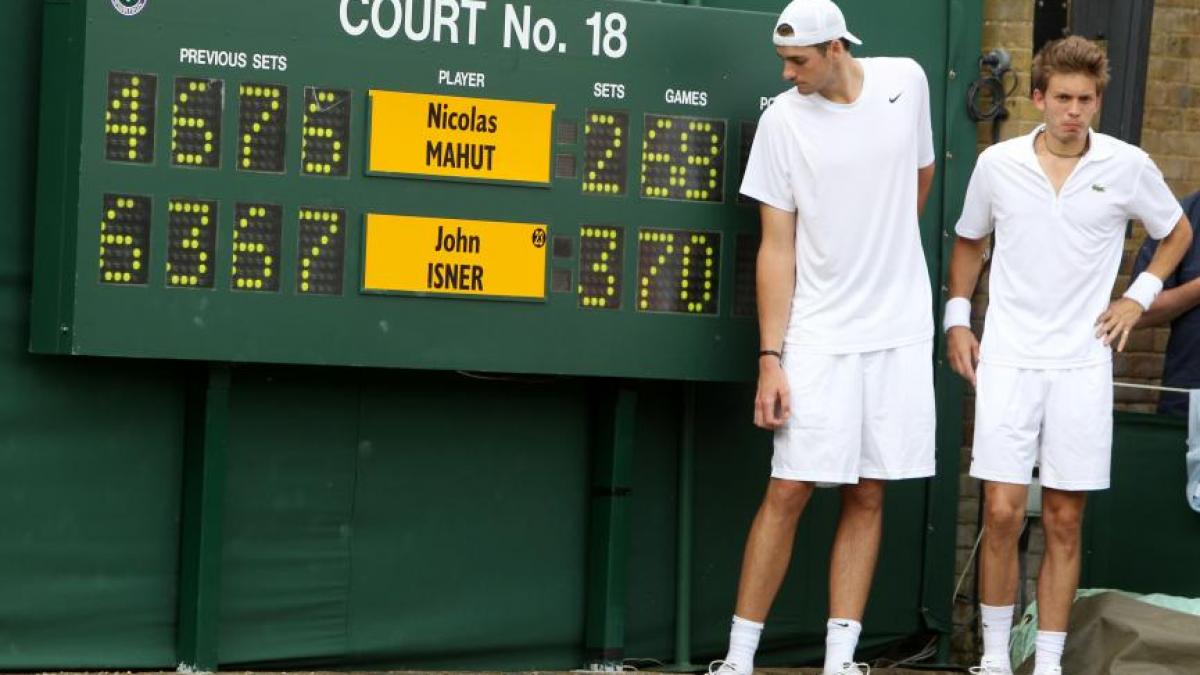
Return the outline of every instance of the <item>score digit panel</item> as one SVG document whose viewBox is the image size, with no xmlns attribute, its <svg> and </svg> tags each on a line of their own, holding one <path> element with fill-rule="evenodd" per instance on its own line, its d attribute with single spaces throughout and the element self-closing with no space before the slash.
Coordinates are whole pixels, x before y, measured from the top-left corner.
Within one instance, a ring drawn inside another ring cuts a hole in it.
<svg viewBox="0 0 1200 675">
<path fill-rule="evenodd" d="M 155 104 L 157 93 L 157 77 L 143 73 L 111 72 L 108 76 L 108 95 L 105 113 L 105 158 L 111 161 L 148 164 L 154 161 Z"/>
<path fill-rule="evenodd" d="M 241 86 L 239 93 L 239 168 L 248 171 L 283 173 L 285 169 L 285 152 L 287 109 L 287 87 L 273 84 L 249 83 Z"/>
<path fill-rule="evenodd" d="M 504 47 L 503 5 L 479 10 L 475 29 L 414 41 L 404 23 L 388 38 L 371 28 L 372 12 L 349 2 L 345 20 L 364 31 L 350 35 L 324 1 L 296 0 L 280 32 L 278 9 L 257 2 L 157 3 L 137 17 L 113 16 L 107 4 L 64 0 L 82 16 L 69 38 L 87 46 L 77 63 L 42 84 L 76 99 L 57 109 L 75 129 L 44 141 L 44 166 L 60 180 L 55 195 L 79 195 L 65 213 L 47 201 L 39 211 L 39 248 L 54 265 L 35 271 L 34 350 L 114 356 L 716 380 L 746 377 L 756 342 L 753 294 L 757 210 L 738 201 L 736 188 L 757 117 L 779 85 L 769 44 L 759 59 L 721 45 L 747 43 L 770 31 L 772 16 L 646 3 L 530 1 L 529 47 L 515 34 Z M 541 51 L 534 27 L 540 17 L 555 24 L 559 42 Z M 668 44 L 659 37 L 682 21 L 689 27 Z M 238 23 L 214 25 L 210 17 L 227 10 Z"/>
<path fill-rule="evenodd" d="M 641 186 L 643 194 L 649 198 L 712 202 L 723 202 L 723 196 L 726 122 L 722 120 L 647 114 L 645 118 L 645 134 L 642 144 Z"/>
<path fill-rule="evenodd" d="M 671 230 L 647 229 L 639 232 L 638 245 L 639 310 L 643 312 L 657 312 L 716 315 L 719 279 L 721 235 L 716 232 L 699 232 L 688 230 Z"/>
<path fill-rule="evenodd" d="M 192 166 L 212 169 L 220 166 L 221 121 L 224 97 L 224 86 L 221 80 L 189 78 L 176 78 L 172 110 L 172 161 L 175 166 Z"/>
<path fill-rule="evenodd" d="M 303 129 L 301 165 L 303 173 L 307 175 L 343 177 L 347 175 L 350 142 L 349 134 L 351 107 L 350 91 L 345 90 L 305 87 L 305 111 L 303 117 Z"/>
</svg>

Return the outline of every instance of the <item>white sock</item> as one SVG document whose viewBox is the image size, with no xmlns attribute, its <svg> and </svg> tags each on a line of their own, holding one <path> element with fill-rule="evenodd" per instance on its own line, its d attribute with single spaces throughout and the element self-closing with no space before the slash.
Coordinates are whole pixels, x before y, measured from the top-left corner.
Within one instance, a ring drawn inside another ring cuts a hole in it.
<svg viewBox="0 0 1200 675">
<path fill-rule="evenodd" d="M 753 671 L 755 655 L 764 624 L 748 620 L 734 615 L 731 628 L 729 650 L 725 659 L 727 664 L 734 667 L 739 675 L 748 675 Z"/>
<path fill-rule="evenodd" d="M 863 627 L 860 622 L 848 619 L 830 618 L 827 623 L 826 652 L 824 667 L 825 674 L 830 675 L 840 672 L 846 664 L 852 663 L 855 649 Z"/>
<path fill-rule="evenodd" d="M 1061 667 L 1061 658 L 1063 654 L 1067 632 L 1051 632 L 1038 630 L 1036 637 L 1036 650 L 1034 675 L 1048 675 L 1053 667 Z"/>
<path fill-rule="evenodd" d="M 1009 638 L 1013 621 L 1014 605 L 1002 606 L 991 606 L 981 603 L 981 622 L 984 646 L 983 657 L 993 664 L 1011 669 L 1009 653 Z"/>
</svg>

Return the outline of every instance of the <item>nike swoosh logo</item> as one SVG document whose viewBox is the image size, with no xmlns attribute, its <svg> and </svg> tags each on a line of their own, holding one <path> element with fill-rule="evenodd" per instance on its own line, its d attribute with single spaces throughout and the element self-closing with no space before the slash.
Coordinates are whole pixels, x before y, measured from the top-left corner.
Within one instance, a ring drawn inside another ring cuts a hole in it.
<svg viewBox="0 0 1200 675">
<path fill-rule="evenodd" d="M 889 98 L 889 103 L 894 103 L 902 96 L 903 92 L 900 92 L 893 97 Z"/>
</svg>

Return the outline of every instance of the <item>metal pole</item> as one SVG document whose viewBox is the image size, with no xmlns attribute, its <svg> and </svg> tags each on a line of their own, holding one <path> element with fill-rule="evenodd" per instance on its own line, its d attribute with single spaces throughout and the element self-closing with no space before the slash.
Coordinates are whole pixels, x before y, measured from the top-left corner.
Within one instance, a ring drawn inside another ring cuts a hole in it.
<svg viewBox="0 0 1200 675">
<path fill-rule="evenodd" d="M 629 515 L 635 433 L 637 392 L 627 386 L 621 386 L 614 392 L 607 392 L 601 407 L 597 440 L 593 466 L 586 625 L 586 649 L 589 668 L 595 670 L 619 670 L 623 664 L 627 607 L 630 526 Z"/>
<path fill-rule="evenodd" d="M 212 672 L 217 670 L 225 482 L 226 478 L 231 374 L 228 365 L 208 365 L 202 386 L 197 385 L 190 396 L 182 482 L 180 562 L 176 656 L 180 664 L 198 671 Z"/>
<path fill-rule="evenodd" d="M 675 662 L 666 669 L 674 671 L 695 671 L 703 668 L 690 662 L 691 604 L 692 580 L 693 509 L 695 423 L 695 384 L 687 381 L 683 386 L 683 403 L 678 470 L 677 577 L 675 652 Z"/>
</svg>

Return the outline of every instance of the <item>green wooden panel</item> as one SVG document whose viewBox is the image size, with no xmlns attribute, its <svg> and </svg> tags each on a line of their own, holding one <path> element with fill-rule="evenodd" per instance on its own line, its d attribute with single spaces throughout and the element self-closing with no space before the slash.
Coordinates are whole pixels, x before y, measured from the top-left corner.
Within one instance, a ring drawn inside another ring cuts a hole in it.
<svg viewBox="0 0 1200 675">
<path fill-rule="evenodd" d="M 7 215 L 0 230 L 0 406 L 4 425 L 0 437 L 0 532 L 0 574 L 4 579 L 0 609 L 0 669 L 173 668 L 181 460 L 183 392 L 175 369 L 154 363 L 115 362 L 81 359 L 72 362 L 30 357 L 27 352 L 37 130 L 38 71 L 41 50 L 42 2 L 24 0 L 7 4 L 0 26 L 0 74 L 11 102 L 0 110 L 0 191 Z"/>
<path fill-rule="evenodd" d="M 350 640 L 346 662 L 383 667 L 526 669 L 575 667 L 583 661 L 588 481 L 588 416 L 586 391 L 572 382 L 487 382 L 433 374 L 400 378 L 382 375 L 363 383 L 353 522 L 351 588 L 347 617 Z"/>
<path fill-rule="evenodd" d="M 1163 593 L 1188 597 L 1200 597 L 1200 577 L 1196 573 L 1200 560 L 1200 516 L 1190 509 L 1185 499 L 1186 473 L 1185 461 L 1187 428 L 1186 419 L 1119 412 L 1116 416 L 1111 488 L 1090 497 L 1084 525 L 1084 568 L 1080 586 L 1121 589 L 1141 593 Z"/>
<path fill-rule="evenodd" d="M 358 441 L 359 385 L 344 373 L 298 369 L 281 371 L 240 370 L 233 380 L 220 606 L 219 662 L 223 664 L 321 659 L 331 663 L 348 652 L 347 629 L 352 561 L 350 555 Z"/>
</svg>

